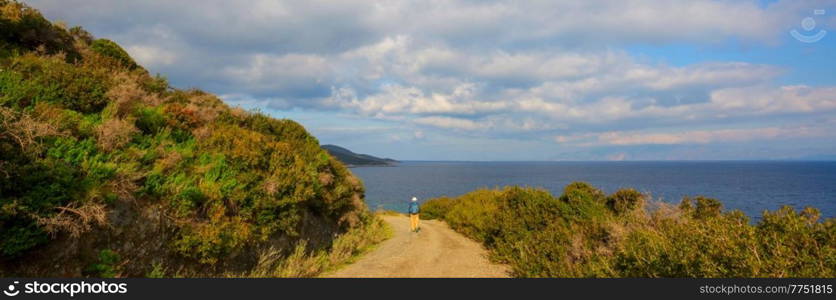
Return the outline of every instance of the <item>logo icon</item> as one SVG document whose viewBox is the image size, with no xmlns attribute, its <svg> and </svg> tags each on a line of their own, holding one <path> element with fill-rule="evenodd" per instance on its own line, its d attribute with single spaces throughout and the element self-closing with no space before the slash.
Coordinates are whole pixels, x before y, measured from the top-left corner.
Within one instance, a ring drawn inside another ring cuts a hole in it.
<svg viewBox="0 0 836 300">
<path fill-rule="evenodd" d="M 8 286 L 6 290 L 3 290 L 3 293 L 7 296 L 13 297 L 19 294 L 20 290 L 18 290 L 16 289 L 16 285 L 19 284 L 19 281 L 14 281 L 14 283 Z"/>
<path fill-rule="evenodd" d="M 816 21 L 811 17 L 805 17 L 801 22 L 802 29 L 809 34 L 805 34 L 800 32 L 794 29 L 790 31 L 790 35 L 799 41 L 805 43 L 814 43 L 824 38 L 827 33 L 828 32 L 822 29 L 812 35 L 808 35 L 815 29 L 816 25 Z M 824 9 L 814 9 L 814 15 L 823 15 L 826 13 Z"/>
</svg>

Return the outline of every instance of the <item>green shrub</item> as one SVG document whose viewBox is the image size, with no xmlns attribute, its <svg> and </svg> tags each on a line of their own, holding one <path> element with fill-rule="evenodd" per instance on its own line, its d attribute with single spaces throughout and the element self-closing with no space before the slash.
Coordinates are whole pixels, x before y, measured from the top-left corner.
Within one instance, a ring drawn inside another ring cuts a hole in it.
<svg viewBox="0 0 836 300">
<path fill-rule="evenodd" d="M 85 269 L 85 275 L 104 278 L 113 278 L 120 275 L 120 270 L 121 256 L 117 253 L 109 249 L 104 249 L 99 252 L 98 257 L 98 261 Z"/>
<path fill-rule="evenodd" d="M 454 203 L 454 199 L 447 197 L 442 197 L 438 198 L 435 198 L 422 204 L 421 209 L 420 218 L 427 220 L 440 219 L 444 219 L 446 214 Z"/>
<path fill-rule="evenodd" d="M 495 218 L 500 204 L 496 199 L 502 192 L 491 190 L 481 189 L 458 197 L 464 201 L 457 201 L 450 211 L 445 214 L 444 219 L 452 227 L 479 241 L 484 242 L 492 238 L 492 234 L 496 231 L 498 225 Z"/>
<path fill-rule="evenodd" d="M 81 57 L 73 45 L 74 39 L 70 33 L 46 20 L 37 10 L 16 1 L 2 0 L 0 4 L 0 48 L 0 55 L 5 54 L 17 53 L 36 50 L 40 47 L 46 54 L 64 53 L 69 61 L 73 61 Z"/>
<path fill-rule="evenodd" d="M 567 202 L 573 203 L 596 202 L 604 200 L 604 193 L 585 182 L 574 182 L 567 185 L 564 189 L 563 193 L 560 197 L 560 200 Z"/>
<path fill-rule="evenodd" d="M 510 264 L 515 276 L 524 277 L 832 277 L 836 272 L 836 227 L 833 218 L 819 223 L 817 210 L 808 208 L 798 213 L 788 206 L 774 212 L 766 212 L 760 222 L 754 226 L 741 211 L 723 212 L 719 200 L 703 197 L 685 198 L 678 207 L 662 204 L 644 214 L 644 195 L 632 189 L 622 189 L 608 196 L 586 183 L 571 183 L 557 199 L 546 191 L 530 188 L 508 187 L 501 190 L 477 190 L 459 197 L 431 199 L 424 204 L 425 214 L 428 208 L 431 216 L 444 219 L 454 229 L 482 243 L 490 250 L 493 259 Z"/>
<path fill-rule="evenodd" d="M 6 217 L 0 217 L 0 224 L 3 224 L 4 230 L 0 234 L 0 255 L 7 257 L 18 257 L 25 251 L 38 245 L 47 242 L 48 238 L 45 232 L 33 222 L 20 219 L 16 220 Z"/>
<path fill-rule="evenodd" d="M 43 57 L 30 53 L 12 58 L 8 68 L 4 67 L 0 72 L 0 105 L 21 109 L 33 107 L 38 103 L 43 102 L 58 104 L 64 108 L 74 110 L 82 113 L 99 112 L 107 103 L 106 93 L 109 87 L 109 71 L 102 69 L 96 69 L 77 66 L 66 62 L 58 56 Z"/>
<path fill-rule="evenodd" d="M 159 94 L 163 94 L 168 91 L 169 87 L 168 80 L 163 75 L 157 74 L 152 77 L 150 76 L 146 77 L 141 83 L 143 88 L 150 93 Z"/>
<path fill-rule="evenodd" d="M 167 274 L 166 269 L 162 263 L 156 263 L 152 264 L 152 270 L 145 274 L 145 277 L 150 278 L 163 278 L 170 277 Z"/>
<path fill-rule="evenodd" d="M 164 114 L 160 108 L 145 107 L 138 110 L 137 113 L 138 117 L 136 121 L 136 127 L 140 130 L 145 134 L 150 134 L 152 135 L 165 128 L 166 122 Z"/>
<path fill-rule="evenodd" d="M 680 202 L 680 209 L 696 218 L 701 219 L 709 218 L 719 216 L 722 211 L 722 203 L 716 199 L 698 196 L 693 199 L 686 197 Z"/>
<path fill-rule="evenodd" d="M 607 197 L 607 207 L 615 213 L 618 214 L 622 214 L 642 207 L 645 197 L 639 192 L 634 189 L 620 189 L 613 194 Z"/>
<path fill-rule="evenodd" d="M 106 57 L 109 57 L 115 59 L 125 67 L 131 70 L 135 69 L 139 66 L 136 63 L 125 50 L 120 47 L 119 45 L 112 41 L 107 39 L 96 39 L 90 44 L 90 48 L 94 51 Z"/>
<path fill-rule="evenodd" d="M 65 205 L 80 195 L 83 188 L 78 184 L 83 175 L 75 169 L 60 161 L 48 160 L 41 161 L 20 161 L 16 163 L 4 165 L 7 172 L 18 175 L 0 181 L 0 195 L 4 201 L 0 201 L 0 249 L 0 256 L 16 257 L 23 254 L 28 250 L 49 240 L 45 230 L 36 222 L 38 217 L 46 218 L 56 213 L 53 207 Z"/>
</svg>

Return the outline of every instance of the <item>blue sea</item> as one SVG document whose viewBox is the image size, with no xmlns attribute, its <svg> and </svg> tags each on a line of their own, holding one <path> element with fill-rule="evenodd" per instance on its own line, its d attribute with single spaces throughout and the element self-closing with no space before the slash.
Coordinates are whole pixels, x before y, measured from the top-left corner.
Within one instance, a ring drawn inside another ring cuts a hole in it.
<svg viewBox="0 0 836 300">
<path fill-rule="evenodd" d="M 836 217 L 836 162 L 788 161 L 734 161 L 660 162 L 404 162 L 392 167 L 355 167 L 350 170 L 362 179 L 366 188 L 366 201 L 371 209 L 385 209 L 405 211 L 409 198 L 416 196 L 422 201 L 439 196 L 457 196 L 478 188 L 514 185 L 545 188 L 558 196 L 567 184 L 574 181 L 586 181 L 610 194 L 620 188 L 631 187 L 651 195 L 654 200 L 677 203 L 685 196 L 706 196 L 721 200 L 726 209 L 738 209 L 758 220 L 763 210 L 774 210 L 784 205 L 790 205 L 797 208 L 812 206 L 820 209 L 823 217 Z"/>
</svg>

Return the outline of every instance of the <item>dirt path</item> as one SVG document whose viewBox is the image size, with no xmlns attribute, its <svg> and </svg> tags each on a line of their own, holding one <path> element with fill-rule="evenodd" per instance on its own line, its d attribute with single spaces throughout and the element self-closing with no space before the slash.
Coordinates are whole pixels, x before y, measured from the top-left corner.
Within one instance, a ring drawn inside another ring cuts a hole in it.
<svg viewBox="0 0 836 300">
<path fill-rule="evenodd" d="M 421 232 L 414 233 L 409 231 L 409 219 L 405 216 L 383 216 L 382 218 L 390 224 L 394 233 L 392 238 L 380 244 L 377 249 L 365 255 L 356 262 L 328 275 L 327 277 L 508 277 L 506 266 L 490 263 L 486 257 L 487 251 L 479 244 L 450 229 L 445 222 L 421 220 Z"/>
</svg>

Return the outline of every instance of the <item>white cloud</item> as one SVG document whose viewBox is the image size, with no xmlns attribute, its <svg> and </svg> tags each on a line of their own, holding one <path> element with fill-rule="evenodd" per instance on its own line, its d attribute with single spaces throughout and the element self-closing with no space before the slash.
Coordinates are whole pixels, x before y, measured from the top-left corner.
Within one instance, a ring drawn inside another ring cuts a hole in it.
<svg viewBox="0 0 836 300">
<path fill-rule="evenodd" d="M 331 106 L 354 110 L 365 115 L 452 114 L 483 114 L 517 112 L 544 114 L 554 120 L 581 120 L 585 122 L 597 122 L 623 119 L 636 112 L 639 105 L 648 113 L 666 109 L 667 103 L 677 101 L 677 93 L 691 93 L 695 90 L 702 91 L 703 98 L 696 102 L 709 102 L 709 93 L 718 88 L 748 86 L 765 82 L 781 74 L 780 69 L 769 66 L 735 62 L 723 63 L 707 63 L 681 67 L 640 63 L 624 53 L 615 51 L 582 53 L 560 51 L 549 53 L 538 51 L 511 55 L 501 51 L 485 55 L 439 46 L 423 48 L 402 37 L 386 38 L 379 43 L 353 51 L 331 60 L 329 64 L 338 69 L 361 70 L 352 74 L 370 81 L 357 83 L 347 79 L 339 89 L 332 86 L 332 97 L 325 103 Z M 529 81 L 529 86 L 501 87 L 506 81 Z M 399 81 L 375 86 L 374 82 L 385 77 Z M 641 97 L 611 96 L 604 95 L 629 95 L 638 93 Z"/>
<path fill-rule="evenodd" d="M 471 120 L 456 118 L 449 117 L 431 116 L 433 117 L 423 117 L 415 119 L 415 123 L 450 129 L 478 130 L 488 129 L 491 125 L 487 124 L 482 124 L 475 122 Z"/>
<path fill-rule="evenodd" d="M 822 137 L 832 135 L 828 127 L 804 125 L 803 126 L 748 128 L 733 128 L 690 130 L 658 132 L 649 131 L 612 131 L 600 133 L 591 133 L 566 136 L 556 136 L 555 141 L 559 143 L 578 143 L 583 146 L 615 145 L 619 146 L 642 145 L 673 145 L 688 144 L 735 143 L 764 140 L 810 138 Z"/>
<path fill-rule="evenodd" d="M 236 6 L 220 0 L 147 1 L 71 0 L 62 1 L 32 0 L 27 2 L 42 10 L 48 17 L 82 25 L 98 36 L 116 39 L 140 63 L 168 77 L 176 86 L 203 88 L 222 95 L 229 103 L 286 110 L 301 109 L 343 113 L 359 119 L 378 119 L 401 131 L 386 136 L 396 140 L 421 139 L 449 131 L 460 137 L 542 139 L 549 143 L 617 145 L 711 143 L 733 141 L 745 135 L 767 139 L 771 132 L 782 138 L 790 134 L 779 119 L 788 116 L 818 117 L 836 112 L 836 86 L 779 85 L 782 76 L 794 71 L 767 64 L 711 59 L 678 66 L 633 54 L 624 47 L 665 45 L 771 47 L 787 37 L 787 30 L 810 13 L 809 8 L 833 4 L 826 0 L 778 0 L 765 5 L 761 1 L 661 0 L 516 1 L 418 0 L 375 1 L 259 0 Z M 763 130 L 733 128 L 757 117 Z M 719 132 L 696 129 L 722 121 L 729 129 Z M 615 132 L 615 136 L 599 140 L 600 132 Z M 662 130 L 671 126 L 684 129 L 677 133 Z M 834 22 L 821 22 L 823 28 L 831 30 Z M 632 158 L 629 154 L 610 158 Z"/>
<path fill-rule="evenodd" d="M 146 45 L 135 45 L 133 46 L 128 46 L 126 50 L 137 62 L 146 67 L 157 67 L 171 65 L 178 59 L 175 53 L 169 52 L 162 48 Z"/>
<path fill-rule="evenodd" d="M 785 86 L 777 88 L 754 87 L 742 88 L 733 88 L 718 90 L 711 94 L 711 103 L 714 109 L 720 112 L 744 111 L 751 114 L 823 112 L 836 109 L 836 87 L 813 87 L 801 85 Z"/>
<path fill-rule="evenodd" d="M 379 92 L 362 98 L 358 98 L 355 91 L 349 88 L 335 89 L 332 93 L 332 98 L 329 104 L 355 110 L 366 115 L 401 115 L 408 114 L 412 115 L 431 114 L 474 114 L 502 110 L 506 104 L 499 102 L 486 102 L 473 99 L 474 88 L 473 84 L 463 84 L 456 87 L 448 94 L 436 93 L 427 95 L 418 87 L 406 87 L 399 85 L 385 85 L 381 87 Z"/>
<path fill-rule="evenodd" d="M 322 85 L 332 82 L 333 71 L 327 59 L 319 55 L 307 54 L 289 54 L 278 56 L 258 54 L 250 57 L 245 65 L 231 66 L 219 71 L 225 75 L 233 83 L 246 87 L 248 91 L 256 93 L 271 92 L 277 90 L 308 89 L 319 89 Z"/>
<path fill-rule="evenodd" d="M 589 1 L 529 1 L 525 2 L 509 1 L 396 1 L 380 11 L 391 16 L 390 20 L 398 20 L 404 30 L 431 37 L 468 43 L 477 42 L 516 43 L 556 39 L 583 44 L 592 43 L 633 42 L 699 41 L 718 42 L 732 36 L 748 40 L 773 41 L 783 29 L 785 20 L 794 18 L 799 6 L 791 2 L 775 4 L 767 8 L 760 7 L 756 1 L 692 1 L 664 0 L 660 1 L 638 0 L 618 1 L 593 0 Z"/>
</svg>

